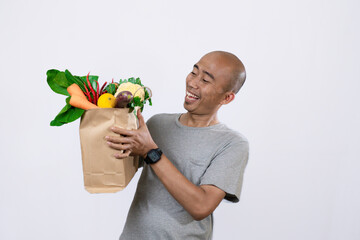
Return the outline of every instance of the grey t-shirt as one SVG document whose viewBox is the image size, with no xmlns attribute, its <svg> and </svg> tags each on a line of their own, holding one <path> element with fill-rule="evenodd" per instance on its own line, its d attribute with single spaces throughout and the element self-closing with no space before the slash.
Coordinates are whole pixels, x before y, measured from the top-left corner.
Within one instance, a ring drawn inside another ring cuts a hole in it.
<svg viewBox="0 0 360 240">
<path fill-rule="evenodd" d="M 153 139 L 165 155 L 186 178 L 196 185 L 214 185 L 227 193 L 225 199 L 234 202 L 239 201 L 243 178 L 244 170 L 248 161 L 249 147 L 247 139 L 242 135 L 230 129 L 221 123 L 207 127 L 189 127 L 182 125 L 179 121 L 180 114 L 158 114 L 148 120 L 147 125 Z M 213 214 L 200 221 L 194 220 L 191 216 L 169 193 L 150 167 L 145 163 L 143 169 L 132 204 L 129 211 L 124 229 L 120 239 L 125 240 L 163 240 L 176 239 L 180 240 L 211 239 L 213 226 Z"/>
</svg>

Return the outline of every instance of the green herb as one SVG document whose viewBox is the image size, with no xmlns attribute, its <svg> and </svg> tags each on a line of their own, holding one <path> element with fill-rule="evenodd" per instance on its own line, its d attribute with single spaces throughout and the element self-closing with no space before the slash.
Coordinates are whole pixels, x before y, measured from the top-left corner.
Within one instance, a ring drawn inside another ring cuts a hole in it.
<svg viewBox="0 0 360 240">
<path fill-rule="evenodd" d="M 136 78 L 136 80 L 134 77 L 130 77 L 132 78 L 122 80 L 121 78 L 119 81 L 119 85 L 123 83 L 130 82 L 134 84 L 139 84 L 137 85 L 143 86 L 141 82 L 140 78 Z"/>
</svg>

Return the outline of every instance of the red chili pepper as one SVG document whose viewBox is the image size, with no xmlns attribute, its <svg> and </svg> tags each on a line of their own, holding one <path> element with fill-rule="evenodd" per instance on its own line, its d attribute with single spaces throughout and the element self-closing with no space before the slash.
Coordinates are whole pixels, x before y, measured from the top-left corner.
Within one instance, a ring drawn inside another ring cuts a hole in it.
<svg viewBox="0 0 360 240">
<path fill-rule="evenodd" d="M 103 94 L 103 90 L 107 83 L 106 81 L 102 86 L 100 90 L 100 95 Z"/>
<path fill-rule="evenodd" d="M 97 85 L 96 99 L 96 103 L 99 97 L 99 85 L 98 81 L 96 81 Z"/>
<path fill-rule="evenodd" d="M 112 78 L 112 83 L 114 83 L 114 80 Z"/>
<path fill-rule="evenodd" d="M 94 98 L 92 102 L 92 103 L 96 104 L 95 101 L 96 95 L 94 90 L 91 84 L 90 85 L 89 77 L 90 71 L 87 76 L 87 82 L 91 92 Z"/>
<path fill-rule="evenodd" d="M 89 91 L 85 83 L 83 83 L 85 88 L 86 92 L 85 94 L 90 102 L 92 102 L 92 99 Z"/>
</svg>

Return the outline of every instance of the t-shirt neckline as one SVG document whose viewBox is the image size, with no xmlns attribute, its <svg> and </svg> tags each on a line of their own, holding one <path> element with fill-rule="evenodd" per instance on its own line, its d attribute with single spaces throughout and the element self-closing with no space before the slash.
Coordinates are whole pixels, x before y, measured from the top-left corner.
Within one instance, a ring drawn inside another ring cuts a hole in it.
<svg viewBox="0 0 360 240">
<path fill-rule="evenodd" d="M 176 115 L 176 121 L 175 121 L 177 126 L 184 129 L 193 130 L 204 130 L 217 129 L 222 127 L 223 125 L 223 124 L 219 122 L 219 123 L 209 126 L 205 127 L 190 127 L 182 124 L 182 122 L 181 124 L 179 120 L 180 116 L 184 113 L 179 113 L 177 114 Z"/>
</svg>

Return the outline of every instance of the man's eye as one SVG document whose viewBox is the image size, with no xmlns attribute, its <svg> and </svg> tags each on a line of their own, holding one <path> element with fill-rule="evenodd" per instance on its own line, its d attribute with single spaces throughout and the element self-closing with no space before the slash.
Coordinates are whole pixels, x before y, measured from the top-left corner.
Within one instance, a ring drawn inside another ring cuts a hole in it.
<svg viewBox="0 0 360 240">
<path fill-rule="evenodd" d="M 192 75 L 196 75 L 196 73 L 195 72 L 191 72 Z"/>
<path fill-rule="evenodd" d="M 201 79 L 203 80 L 203 82 L 208 83 L 210 82 L 204 79 Z"/>
</svg>

